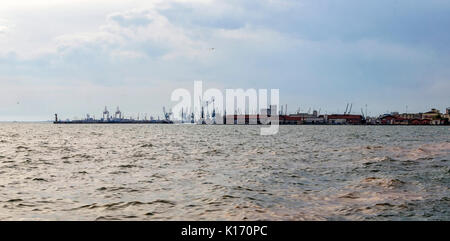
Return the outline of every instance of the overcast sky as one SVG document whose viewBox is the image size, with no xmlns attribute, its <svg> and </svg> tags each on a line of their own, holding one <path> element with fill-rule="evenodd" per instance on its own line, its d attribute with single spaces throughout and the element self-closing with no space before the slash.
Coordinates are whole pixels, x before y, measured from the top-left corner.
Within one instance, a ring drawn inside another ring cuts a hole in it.
<svg viewBox="0 0 450 241">
<path fill-rule="evenodd" d="M 425 111 L 434 106 L 442 110 L 450 105 L 450 0 L 377 0 L 372 1 L 350 0 L 293 0 L 227 0 L 165 1 L 73 0 L 60 1 L 40 0 L 0 0 L 0 120 L 50 120 L 55 112 L 64 118 L 82 117 L 87 113 L 99 115 L 106 104 L 111 110 L 118 106 L 127 114 L 147 113 L 162 116 L 162 105 L 171 106 L 170 93 L 177 88 L 193 89 L 193 80 L 203 80 L 207 88 L 280 88 L 281 103 L 288 104 L 288 111 L 320 109 L 322 113 L 343 112 L 347 103 L 353 103 L 353 111 L 358 114 L 365 104 L 372 115 L 393 111 Z"/>
</svg>

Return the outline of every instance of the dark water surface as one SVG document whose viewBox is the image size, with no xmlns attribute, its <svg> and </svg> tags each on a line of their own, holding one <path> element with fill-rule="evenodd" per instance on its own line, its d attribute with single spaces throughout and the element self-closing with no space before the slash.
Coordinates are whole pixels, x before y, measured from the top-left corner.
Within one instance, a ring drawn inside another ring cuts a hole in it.
<svg viewBox="0 0 450 241">
<path fill-rule="evenodd" d="M 2 123 L 0 127 L 0 220 L 450 220 L 450 128 L 426 126 L 280 126 L 280 134 L 273 136 L 259 136 L 259 126 L 136 125 L 69 125 Z"/>
</svg>

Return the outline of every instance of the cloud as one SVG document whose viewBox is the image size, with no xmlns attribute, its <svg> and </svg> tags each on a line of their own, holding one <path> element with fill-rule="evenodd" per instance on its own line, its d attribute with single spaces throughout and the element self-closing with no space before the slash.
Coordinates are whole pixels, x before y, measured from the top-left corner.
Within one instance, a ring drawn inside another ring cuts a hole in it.
<svg viewBox="0 0 450 241">
<path fill-rule="evenodd" d="M 149 11 L 129 11 L 131 12 L 118 13 L 114 13 L 108 16 L 108 20 L 116 23 L 123 27 L 134 26 L 145 26 L 149 24 L 152 20 L 151 12 Z"/>
<path fill-rule="evenodd" d="M 133 53 L 133 58 L 137 56 L 158 57 L 162 59 L 168 59 L 181 56 L 188 57 L 195 56 L 202 47 L 202 42 L 191 37 L 192 33 L 188 30 L 179 27 L 169 22 L 165 16 L 152 9 L 147 9 L 143 10 L 134 10 L 122 12 L 117 12 L 109 15 L 105 24 L 99 27 L 99 31 L 95 32 L 78 34 L 67 34 L 56 38 L 56 45 L 59 53 L 64 54 L 68 52 L 75 52 L 87 48 L 104 49 L 106 54 L 109 50 L 115 57 L 120 53 Z M 131 55 L 127 54 L 122 56 L 126 57 Z"/>
<path fill-rule="evenodd" d="M 0 34 L 2 34 L 6 33 L 7 29 L 8 29 L 7 26 L 4 26 L 0 25 Z"/>
<path fill-rule="evenodd" d="M 0 35 L 5 34 L 12 28 L 11 24 L 7 21 L 8 20 L 2 19 L 0 17 Z"/>
</svg>

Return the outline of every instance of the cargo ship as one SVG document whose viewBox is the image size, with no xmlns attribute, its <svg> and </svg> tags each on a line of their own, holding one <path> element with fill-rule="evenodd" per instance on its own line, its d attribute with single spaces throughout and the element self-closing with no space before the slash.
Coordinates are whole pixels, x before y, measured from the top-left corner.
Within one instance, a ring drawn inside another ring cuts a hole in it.
<svg viewBox="0 0 450 241">
<path fill-rule="evenodd" d="M 171 113 L 167 113 L 163 107 L 164 115 L 164 119 L 154 119 L 151 116 L 150 119 L 145 118 L 141 120 L 139 119 L 127 118 L 123 117 L 121 112 L 118 107 L 114 115 L 110 115 L 110 114 L 106 106 L 102 114 L 102 118 L 96 119 L 87 114 L 85 119 L 73 120 L 62 120 L 58 119 L 58 114 L 55 114 L 55 120 L 52 122 L 55 124 L 173 124 L 173 121 L 169 119 Z"/>
</svg>

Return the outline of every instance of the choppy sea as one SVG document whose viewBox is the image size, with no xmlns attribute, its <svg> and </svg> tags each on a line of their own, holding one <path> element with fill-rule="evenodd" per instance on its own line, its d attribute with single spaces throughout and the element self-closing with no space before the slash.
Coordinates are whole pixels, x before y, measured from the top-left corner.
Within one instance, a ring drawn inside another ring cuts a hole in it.
<svg viewBox="0 0 450 241">
<path fill-rule="evenodd" d="M 260 126 L 144 125 L 123 124 L 109 125 L 55 125 L 48 123 L 0 123 L 0 220 L 450 220 L 450 126 L 280 126 L 280 133 L 272 136 L 259 136 Z"/>
</svg>

